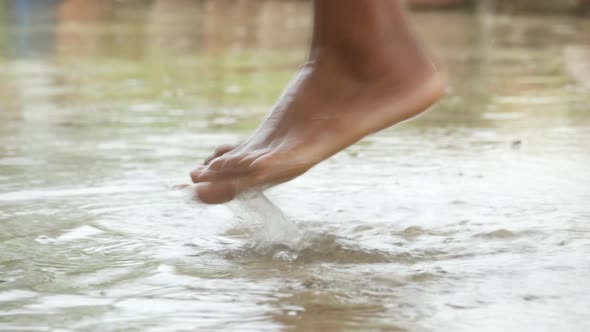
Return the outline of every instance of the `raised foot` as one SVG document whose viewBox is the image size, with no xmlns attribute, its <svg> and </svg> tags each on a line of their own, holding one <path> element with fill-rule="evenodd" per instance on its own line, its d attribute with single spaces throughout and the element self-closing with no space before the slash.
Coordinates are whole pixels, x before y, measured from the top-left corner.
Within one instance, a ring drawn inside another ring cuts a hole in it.
<svg viewBox="0 0 590 332">
<path fill-rule="evenodd" d="M 206 203 L 215 204 L 227 202 L 240 192 L 253 187 L 267 187 L 288 181 L 304 173 L 315 165 L 370 134 L 391 126 L 420 114 L 440 98 L 443 92 L 443 82 L 436 70 L 430 66 L 422 70 L 423 74 L 404 80 L 386 75 L 372 81 L 355 79 L 351 76 L 329 68 L 321 68 L 308 64 L 302 68 L 285 91 L 274 109 L 252 136 L 241 145 L 220 147 L 205 163 L 191 171 L 192 182 L 197 183 L 195 189 L 197 198 Z"/>
</svg>

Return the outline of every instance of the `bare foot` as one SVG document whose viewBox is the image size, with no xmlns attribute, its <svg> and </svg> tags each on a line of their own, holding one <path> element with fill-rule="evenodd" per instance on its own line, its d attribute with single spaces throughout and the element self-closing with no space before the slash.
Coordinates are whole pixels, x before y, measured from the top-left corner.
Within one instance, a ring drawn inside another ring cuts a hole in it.
<svg viewBox="0 0 590 332">
<path fill-rule="evenodd" d="M 408 45 L 361 45 L 365 42 L 345 43 L 345 47 L 317 47 L 321 41 L 314 40 L 318 52 L 313 52 L 312 61 L 303 66 L 287 88 L 270 114 L 252 136 L 245 142 L 235 147 L 225 146 L 218 149 L 203 165 L 196 168 L 191 172 L 192 181 L 197 183 L 196 194 L 201 201 L 212 204 L 228 202 L 239 192 L 254 187 L 266 187 L 288 181 L 304 173 L 317 164 L 368 135 L 413 117 L 424 111 L 442 96 L 443 85 L 440 75 L 412 38 L 406 28 L 404 36 L 391 37 L 391 41 Z M 381 4 L 385 1 L 334 0 L 334 5 L 348 3 L 351 10 L 360 3 Z M 316 12 L 320 10 L 322 0 L 316 0 Z M 321 40 L 321 35 L 313 38 Z"/>
</svg>

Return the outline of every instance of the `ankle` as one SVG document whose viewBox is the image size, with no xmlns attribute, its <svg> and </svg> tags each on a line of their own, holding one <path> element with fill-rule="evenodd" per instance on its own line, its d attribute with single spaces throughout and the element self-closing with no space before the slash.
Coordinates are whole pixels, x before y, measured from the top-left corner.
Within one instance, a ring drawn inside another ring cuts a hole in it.
<svg viewBox="0 0 590 332">
<path fill-rule="evenodd" d="M 315 69 L 324 69 L 341 74 L 343 78 L 356 82 L 372 83 L 387 80 L 402 84 L 427 78 L 437 74 L 437 70 L 430 58 L 420 51 L 411 53 L 390 45 L 381 45 L 377 47 L 351 43 L 325 45 L 313 48 L 310 54 L 309 61 Z"/>
</svg>

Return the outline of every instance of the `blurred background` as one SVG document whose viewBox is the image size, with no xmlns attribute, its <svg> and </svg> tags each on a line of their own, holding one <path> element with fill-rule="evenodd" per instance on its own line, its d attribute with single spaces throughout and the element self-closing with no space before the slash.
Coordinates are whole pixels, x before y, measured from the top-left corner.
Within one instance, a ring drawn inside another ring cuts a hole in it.
<svg viewBox="0 0 590 332">
<path fill-rule="evenodd" d="M 0 330 L 251 331 L 542 331 L 589 331 L 590 233 L 590 25 L 589 0 L 410 0 L 412 23 L 449 79 L 446 97 L 422 117 L 371 136 L 322 163 L 303 176 L 267 193 L 307 236 L 298 249 L 258 245 L 255 235 L 223 206 L 201 206 L 170 189 L 172 185 L 189 181 L 188 172 L 218 145 L 242 141 L 258 125 L 307 54 L 312 25 L 312 1 L 291 0 L 0 0 Z"/>
<path fill-rule="evenodd" d="M 101 101 L 100 105 L 152 100 L 179 106 L 188 106 L 197 102 L 204 102 L 209 106 L 266 104 L 272 102 L 292 72 L 305 59 L 312 21 L 310 1 L 300 0 L 210 0 L 103 0 L 95 1 L 73 0 L 3 0 L 0 4 L 0 55 L 4 65 L 0 78 L 3 118 L 9 110 L 16 117 L 28 83 L 44 84 L 45 96 L 56 103 L 67 101 L 80 103 Z M 582 63 L 588 50 L 576 46 L 588 42 L 587 19 L 581 18 L 590 8 L 589 0 L 564 0 L 544 1 L 522 0 L 408 0 L 409 5 L 416 10 L 415 25 L 420 34 L 436 52 L 443 66 L 457 71 L 455 84 L 482 82 L 476 75 L 487 75 L 483 72 L 493 61 L 495 47 L 506 46 L 517 52 L 524 47 L 543 48 L 542 54 L 548 56 L 546 66 L 588 67 Z M 25 76 L 17 74 L 21 67 L 6 68 L 9 60 L 36 60 Z M 573 70 L 574 79 L 583 79 L 583 74 Z M 561 54 L 555 51 L 562 47 L 569 47 Z M 474 69 L 465 77 L 461 74 Z"/>
<path fill-rule="evenodd" d="M 305 58 L 310 37 L 312 15 L 310 1 L 266 0 L 249 1 L 245 0 L 137 0 L 115 1 L 54 0 L 32 1 L 3 0 L 0 4 L 0 59 L 4 68 L 0 74 L 1 117 L 23 117 L 23 103 L 50 102 L 55 105 L 66 102 L 101 108 L 153 102 L 166 104 L 173 108 L 193 107 L 197 103 L 206 103 L 207 109 L 191 115 L 197 117 L 223 106 L 266 106 L 274 100 L 293 71 Z M 535 48 L 544 68 L 531 67 L 536 59 L 528 59 L 526 65 L 514 70 L 549 70 L 567 66 L 566 74 L 587 85 L 587 61 L 588 19 L 583 18 L 589 7 L 589 0 L 534 1 L 530 0 L 408 0 L 409 5 L 417 11 L 414 15 L 416 29 L 438 56 L 441 66 L 451 71 L 452 86 L 459 88 L 463 84 L 471 87 L 484 85 L 480 75 L 486 76 L 493 66 L 495 49 L 504 46 L 515 52 L 528 47 Z M 235 120 L 224 116 L 210 124 L 248 126 L 249 119 Z M 490 89 L 507 88 L 514 81 Z M 32 93 L 35 88 L 41 89 L 44 93 Z M 20 65 L 29 60 L 25 68 Z"/>
</svg>

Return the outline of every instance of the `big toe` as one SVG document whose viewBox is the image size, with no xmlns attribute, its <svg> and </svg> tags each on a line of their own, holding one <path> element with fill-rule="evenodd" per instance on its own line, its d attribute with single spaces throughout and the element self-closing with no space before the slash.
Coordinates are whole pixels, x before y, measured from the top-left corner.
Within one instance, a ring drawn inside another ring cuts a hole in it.
<svg viewBox="0 0 590 332">
<path fill-rule="evenodd" d="M 236 188 L 231 182 L 227 181 L 213 183 L 211 182 L 200 183 L 196 186 L 195 191 L 195 197 L 199 200 L 205 203 L 210 204 L 221 204 L 230 201 L 235 197 L 236 193 Z"/>
</svg>

